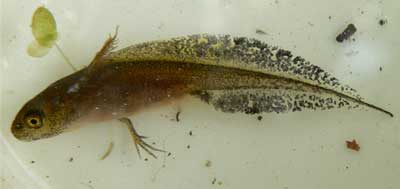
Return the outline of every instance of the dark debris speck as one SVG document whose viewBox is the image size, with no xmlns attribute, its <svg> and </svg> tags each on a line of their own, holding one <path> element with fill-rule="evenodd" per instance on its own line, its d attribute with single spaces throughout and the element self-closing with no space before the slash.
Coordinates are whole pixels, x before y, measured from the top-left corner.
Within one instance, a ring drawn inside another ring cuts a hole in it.
<svg viewBox="0 0 400 189">
<path fill-rule="evenodd" d="M 355 151 L 359 151 L 360 150 L 360 146 L 359 145 L 356 141 L 356 140 L 353 139 L 352 141 L 346 141 L 346 144 L 347 148 Z"/>
<path fill-rule="evenodd" d="M 213 178 L 211 183 L 214 185 L 216 182 L 216 178 Z"/>
<path fill-rule="evenodd" d="M 263 116 L 257 116 L 257 118 L 260 122 L 263 118 Z"/>
<path fill-rule="evenodd" d="M 264 31 L 260 29 L 256 29 L 256 34 L 262 35 L 266 35 L 267 33 Z"/>
<path fill-rule="evenodd" d="M 205 167 L 211 167 L 212 163 L 210 160 L 206 160 L 205 165 Z"/>
<path fill-rule="evenodd" d="M 344 40 L 348 40 L 357 30 L 357 29 L 354 24 L 349 24 L 344 31 L 339 34 L 336 38 L 336 41 L 340 43 L 344 41 Z"/>
<path fill-rule="evenodd" d="M 180 121 L 179 117 L 181 112 L 179 111 L 177 112 L 175 118 L 176 116 L 176 121 L 179 122 Z"/>
<path fill-rule="evenodd" d="M 379 21 L 379 25 L 381 25 L 382 26 L 387 24 L 387 19 L 380 19 Z"/>
</svg>

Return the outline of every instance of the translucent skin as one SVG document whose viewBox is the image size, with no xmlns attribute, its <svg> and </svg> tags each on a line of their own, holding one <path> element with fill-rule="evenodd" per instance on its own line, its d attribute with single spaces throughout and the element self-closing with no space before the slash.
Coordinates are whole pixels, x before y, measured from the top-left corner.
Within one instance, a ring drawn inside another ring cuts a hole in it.
<svg viewBox="0 0 400 189">
<path fill-rule="evenodd" d="M 86 121 L 102 121 L 124 117 L 151 105 L 177 99 L 187 94 L 191 94 L 203 90 L 249 88 L 256 88 L 269 86 L 274 82 L 270 82 L 271 79 L 276 80 L 267 75 L 233 68 L 178 62 L 145 61 L 141 62 L 124 62 L 107 64 L 89 72 L 86 68 L 81 70 L 54 83 L 27 103 L 23 107 L 17 115 L 10 129 L 16 138 L 27 141 L 50 137 L 58 134 L 69 128 L 72 123 Z M 26 113 L 33 111 L 41 112 L 43 124 L 40 128 L 31 128 L 25 122 Z M 283 83 L 275 82 L 279 86 Z"/>
<path fill-rule="evenodd" d="M 293 57 L 289 51 L 276 48 L 254 39 L 236 38 L 225 36 L 196 35 L 164 41 L 144 43 L 125 48 L 115 52 L 111 52 L 115 46 L 116 35 L 108 39 L 89 66 L 55 82 L 24 105 L 17 115 L 11 126 L 11 131 L 15 137 L 21 140 L 28 141 L 51 137 L 73 128 L 78 128 L 86 122 L 104 121 L 129 116 L 142 109 L 180 98 L 185 95 L 199 95 L 206 102 L 225 112 L 241 112 L 248 113 L 301 111 L 303 109 L 322 110 L 336 108 L 356 108 L 360 105 L 374 109 L 393 117 L 393 114 L 381 108 L 365 102 L 350 87 L 340 84 L 338 80 L 317 66 L 311 64 L 299 56 Z M 33 115 L 35 119 L 35 127 L 29 122 Z"/>
<path fill-rule="evenodd" d="M 291 79 L 274 76 L 266 74 L 239 69 L 220 66 L 168 61 L 137 61 L 135 62 L 123 62 L 106 64 L 90 71 L 86 68 L 62 79 L 54 83 L 26 104 L 17 115 L 13 123 L 11 130 L 16 138 L 27 141 L 50 137 L 58 134 L 81 122 L 94 122 L 120 118 L 131 115 L 137 111 L 150 106 L 177 99 L 188 94 L 195 94 L 202 91 L 209 90 L 261 89 L 266 91 L 278 89 L 319 94 L 329 94 L 349 105 L 354 104 L 362 104 L 376 109 L 379 108 L 334 91 Z M 32 128 L 26 125 L 26 114 L 33 111 L 39 112 L 44 124 L 39 128 Z"/>
</svg>

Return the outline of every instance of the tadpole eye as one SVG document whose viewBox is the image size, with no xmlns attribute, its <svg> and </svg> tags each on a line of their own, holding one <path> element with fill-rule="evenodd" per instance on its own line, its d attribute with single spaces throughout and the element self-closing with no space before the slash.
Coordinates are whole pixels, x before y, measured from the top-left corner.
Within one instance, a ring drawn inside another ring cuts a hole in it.
<svg viewBox="0 0 400 189">
<path fill-rule="evenodd" d="M 25 121 L 28 126 L 32 128 L 40 128 L 42 125 L 42 119 L 40 113 L 35 112 L 33 113 L 31 112 L 26 116 Z"/>
</svg>

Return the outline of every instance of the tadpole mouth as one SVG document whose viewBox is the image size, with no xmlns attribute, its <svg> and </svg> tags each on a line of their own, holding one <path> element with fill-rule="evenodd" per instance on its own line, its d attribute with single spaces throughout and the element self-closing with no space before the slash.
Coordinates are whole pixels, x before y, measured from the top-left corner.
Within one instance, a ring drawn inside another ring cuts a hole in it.
<svg viewBox="0 0 400 189">
<path fill-rule="evenodd" d="M 33 138 L 29 136 L 29 132 L 28 134 L 25 128 L 24 130 L 24 125 L 18 120 L 17 119 L 13 121 L 11 128 L 11 132 L 15 138 L 21 141 L 25 141 L 28 142 L 33 140 L 35 139 L 31 139 Z"/>
</svg>

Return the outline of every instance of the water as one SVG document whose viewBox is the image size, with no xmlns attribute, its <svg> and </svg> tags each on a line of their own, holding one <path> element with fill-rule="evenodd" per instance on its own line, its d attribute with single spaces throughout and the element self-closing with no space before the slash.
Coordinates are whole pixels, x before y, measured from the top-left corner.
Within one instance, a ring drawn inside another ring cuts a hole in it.
<svg viewBox="0 0 400 189">
<path fill-rule="evenodd" d="M 400 171 L 400 133 L 398 116 L 400 108 L 397 98 L 399 92 L 398 81 L 400 40 L 397 36 L 400 27 L 397 1 L 344 1 L 316 2 L 311 0 L 245 1 L 214 0 L 192 1 L 89 1 L 74 3 L 67 1 L 39 1 L 23 2 L 4 0 L 2 4 L 1 47 L 1 119 L 2 163 L 9 167 L 22 185 L 46 188 L 161 188 L 288 188 L 398 188 Z M 27 143 L 18 141 L 11 135 L 9 128 L 14 116 L 24 103 L 54 81 L 73 72 L 54 48 L 45 58 L 31 58 L 26 53 L 26 47 L 33 40 L 29 26 L 32 12 L 42 3 L 50 9 L 56 18 L 60 35 L 59 44 L 74 65 L 81 68 L 88 64 L 109 33 L 113 32 L 116 26 L 120 25 L 119 46 L 123 47 L 139 42 L 200 33 L 223 34 L 251 37 L 285 48 L 324 68 L 354 88 L 371 103 L 382 106 L 394 113 L 395 117 L 391 118 L 376 111 L 337 111 L 303 112 L 279 115 L 275 114 L 263 114 L 261 122 L 254 116 L 221 113 L 192 97 L 163 107 L 141 112 L 131 117 L 139 132 L 150 137 L 148 141 L 172 153 L 159 154 L 157 161 L 148 155 L 139 160 L 126 128 L 116 121 L 95 124 L 50 139 Z M 350 23 L 354 23 L 358 29 L 354 42 L 336 43 L 334 37 Z M 356 139 L 362 148 L 359 152 L 349 151 L 345 145 L 345 140 Z M 112 140 L 115 144 L 112 153 L 104 160 L 99 160 Z M 387 19 L 388 23 L 383 26 L 379 25 L 379 19 Z M 179 123 L 175 121 L 175 114 L 181 110 Z M 210 167 L 205 165 L 208 160 L 212 163 Z M 261 34 L 256 30 L 263 30 L 266 34 Z"/>
</svg>

